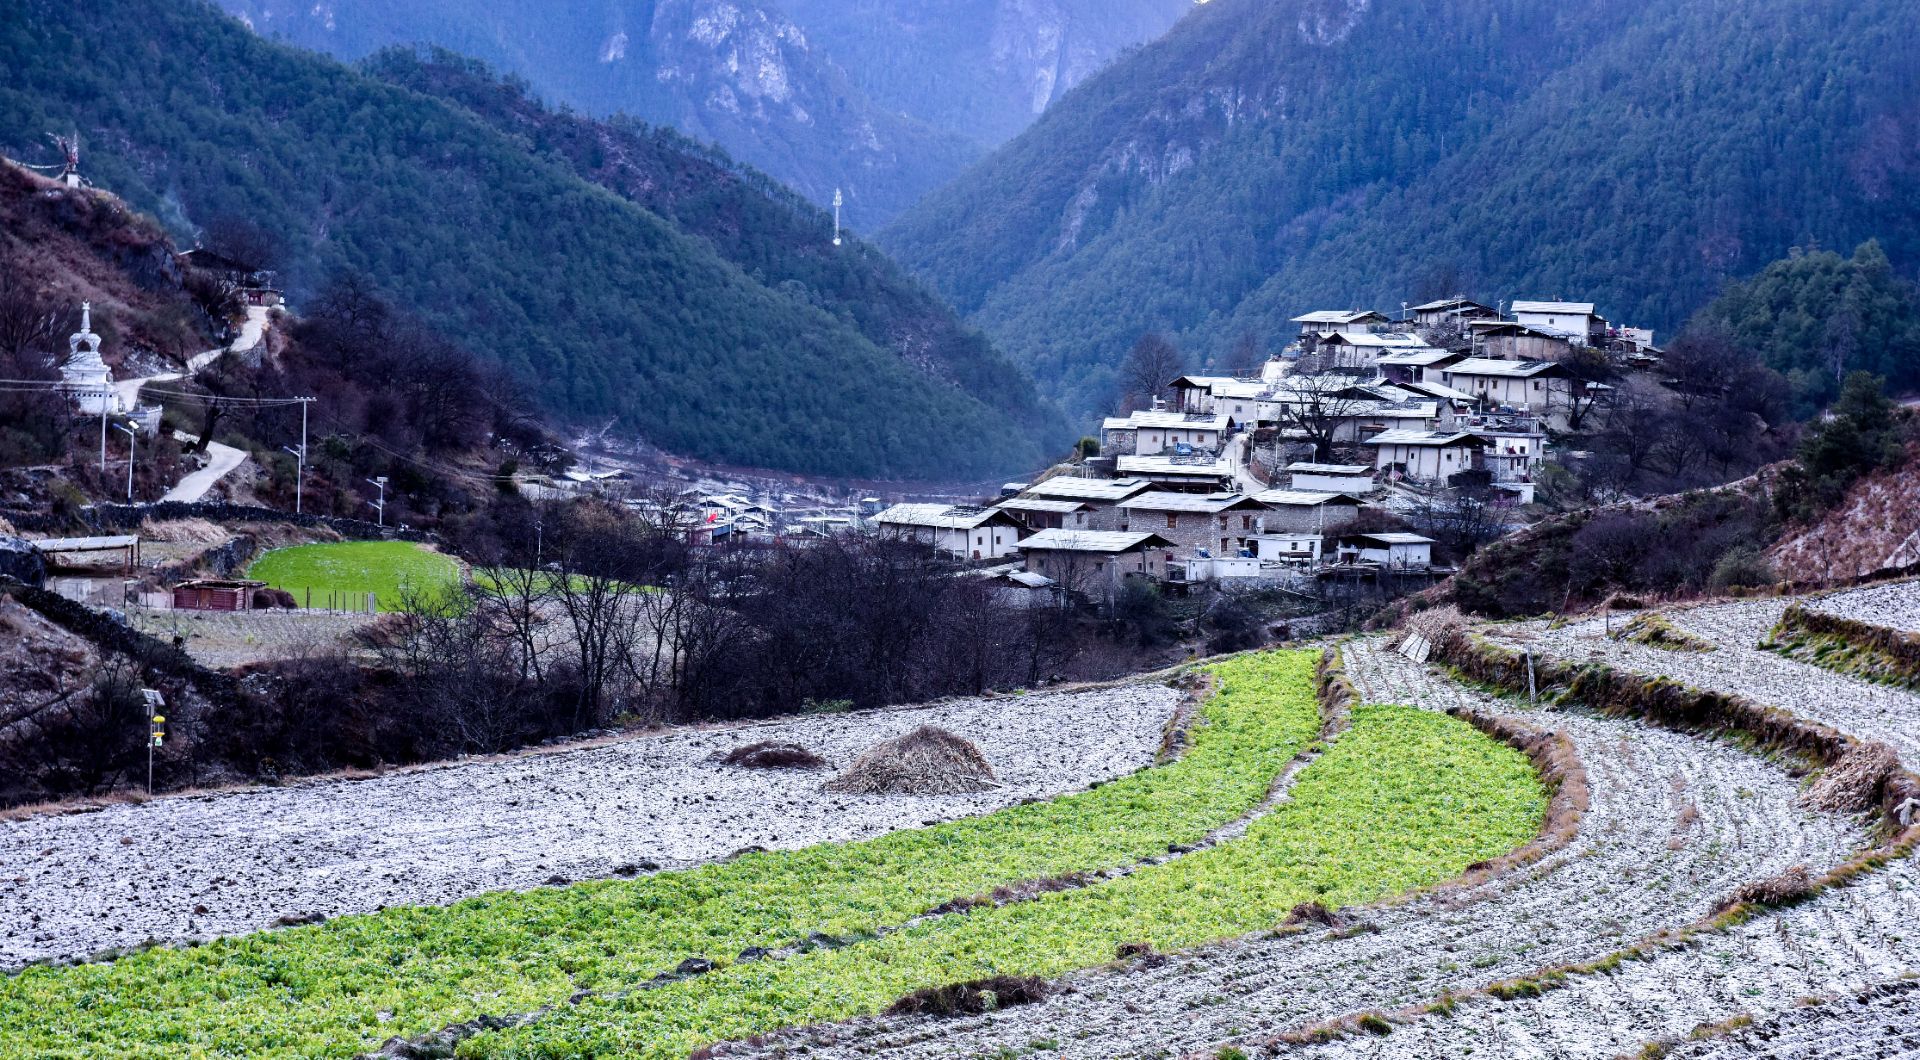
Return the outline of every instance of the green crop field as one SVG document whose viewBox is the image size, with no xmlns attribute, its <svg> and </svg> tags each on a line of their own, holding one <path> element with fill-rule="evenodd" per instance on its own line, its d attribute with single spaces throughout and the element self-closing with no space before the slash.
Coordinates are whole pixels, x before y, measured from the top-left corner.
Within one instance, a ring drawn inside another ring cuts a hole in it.
<svg viewBox="0 0 1920 1060">
<path fill-rule="evenodd" d="M 182 949 L 155 949 L 108 964 L 29 969 L 0 983 L 0 1054 L 45 1057 L 345 1056 L 476 1016 L 562 1006 L 531 1030 L 469 1041 L 467 1055 L 685 1055 L 690 1043 L 878 1009 L 907 989 L 1003 970 L 1045 975 L 1109 959 L 1115 939 L 1175 947 L 1273 925 L 1302 896 L 1333 904 L 1365 900 L 1444 877 L 1526 839 L 1536 827 L 1545 798 L 1524 759 L 1453 719 L 1390 707 L 1357 711 L 1354 728 L 1301 776 L 1293 800 L 1238 841 L 1109 883 L 1016 906 L 937 918 L 905 932 L 879 933 L 945 902 L 1009 883 L 1127 864 L 1199 838 L 1257 805 L 1278 772 L 1317 734 L 1311 652 L 1246 656 L 1217 666 L 1218 692 L 1204 705 L 1192 749 L 1181 759 L 1072 796 L 865 841 L 758 854 L 682 872 L 469 899 L 444 908 L 401 908 Z M 710 959 L 721 971 L 619 1000 L 564 1004 L 576 991 L 628 991 L 691 956 Z M 783 961 L 733 963 L 743 948 L 793 943 L 817 931 L 855 942 Z"/>
<path fill-rule="evenodd" d="M 268 551 L 250 566 L 247 576 L 292 593 L 305 606 L 310 597 L 314 606 L 323 606 L 327 593 L 375 594 L 380 611 L 399 610 L 404 590 L 430 590 L 458 582 L 459 566 L 452 558 L 405 541 L 358 541 L 302 545 Z"/>
</svg>

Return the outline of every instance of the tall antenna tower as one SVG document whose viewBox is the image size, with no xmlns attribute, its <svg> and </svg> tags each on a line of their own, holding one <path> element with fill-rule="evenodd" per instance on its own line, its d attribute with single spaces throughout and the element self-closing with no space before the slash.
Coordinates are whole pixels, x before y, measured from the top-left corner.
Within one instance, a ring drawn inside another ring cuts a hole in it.
<svg viewBox="0 0 1920 1060">
<path fill-rule="evenodd" d="M 834 211 L 834 223 L 833 246 L 840 246 L 842 241 L 840 233 L 841 229 L 841 211 L 844 201 L 841 189 L 836 187 L 833 203 Z"/>
</svg>

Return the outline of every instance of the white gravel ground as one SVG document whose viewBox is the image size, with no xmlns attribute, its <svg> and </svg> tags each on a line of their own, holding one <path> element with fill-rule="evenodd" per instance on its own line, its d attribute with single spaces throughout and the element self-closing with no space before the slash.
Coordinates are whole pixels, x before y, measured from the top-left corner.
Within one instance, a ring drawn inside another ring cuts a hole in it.
<svg viewBox="0 0 1920 1060">
<path fill-rule="evenodd" d="M 1855 823 L 1803 810 L 1793 778 L 1728 744 L 1578 712 L 1532 712 L 1471 691 L 1387 651 L 1375 639 L 1346 648 L 1347 668 L 1363 701 L 1407 703 L 1435 709 L 1462 704 L 1567 732 L 1586 765 L 1593 797 L 1579 835 L 1566 847 L 1533 865 L 1466 891 L 1436 895 L 1362 915 L 1373 930 L 1338 939 L 1325 932 L 1221 944 L 1182 954 L 1158 968 L 1087 973 L 1070 979 L 1073 991 L 1034 1005 L 964 1019 L 875 1019 L 784 1035 L 771 1048 L 808 1045 L 814 1056 L 836 1058 L 874 1053 L 912 1057 L 983 1056 L 1025 1051 L 1037 1040 L 1057 1043 L 1038 1055 L 1094 1058 L 1163 1056 L 1207 1049 L 1238 1036 L 1267 1034 L 1368 1008 L 1394 1009 L 1431 999 L 1445 987 L 1463 988 L 1530 973 L 1542 966 L 1592 959 L 1658 931 L 1692 922 L 1741 884 L 1802 863 L 1817 872 L 1840 862 L 1862 836 Z M 1461 1055 L 1452 1048 L 1419 1055 Z"/>
<path fill-rule="evenodd" d="M 858 838 L 988 811 L 1030 797 L 1050 797 L 1149 765 L 1180 693 L 1161 685 L 1139 685 L 1099 691 L 951 701 L 917 709 L 812 717 L 738 728 L 642 736 L 594 748 L 449 765 L 375 778 L 176 798 L 0 825 L 0 968 L 38 960 L 72 958 L 148 940 L 176 941 L 255 931 L 285 916 L 363 912 L 398 904 L 442 904 L 481 892 L 612 875 L 621 866 L 677 868 L 726 856 L 750 845 L 781 849 Z M 841 767 L 869 745 L 924 723 L 942 726 L 978 743 L 1003 785 L 978 795 L 910 797 L 825 795 L 821 773 L 742 770 L 707 763 L 711 754 L 764 738 L 798 742 Z"/>
<path fill-rule="evenodd" d="M 1601 620 L 1574 623 L 1557 630 L 1547 630 L 1541 622 L 1496 628 L 1494 638 L 1516 646 L 1524 642 L 1561 658 L 1575 661 L 1600 660 L 1629 671 L 1668 677 L 1701 688 L 1740 694 L 1760 703 L 1780 707 L 1804 719 L 1819 722 L 1859 738 L 1886 741 L 1908 765 L 1920 764 L 1920 693 L 1844 675 L 1756 647 L 1778 621 L 1789 601 L 1778 598 L 1749 600 L 1674 609 L 1663 613 L 1678 627 L 1712 641 L 1718 650 L 1698 653 L 1678 652 L 1607 638 Z"/>
<path fill-rule="evenodd" d="M 1902 581 L 1869 586 L 1816 598 L 1807 602 L 1808 608 L 1869 624 L 1920 633 L 1920 581 Z"/>
</svg>

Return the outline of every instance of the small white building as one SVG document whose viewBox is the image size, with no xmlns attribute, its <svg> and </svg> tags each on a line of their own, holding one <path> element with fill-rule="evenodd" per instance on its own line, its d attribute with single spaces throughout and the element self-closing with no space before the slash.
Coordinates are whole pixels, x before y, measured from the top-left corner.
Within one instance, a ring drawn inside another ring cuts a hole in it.
<svg viewBox="0 0 1920 1060">
<path fill-rule="evenodd" d="M 1608 322 L 1596 313 L 1594 304 L 1582 302 L 1542 301 L 1522 300 L 1513 302 L 1512 311 L 1514 320 L 1521 325 L 1534 330 L 1565 335 L 1572 342 L 1579 345 L 1592 345 L 1595 337 L 1603 337 L 1608 329 Z"/>
<path fill-rule="evenodd" d="M 1227 460 L 1203 452 L 1192 455 L 1121 456 L 1116 461 L 1116 470 L 1122 474 L 1177 488 L 1192 489 L 1208 489 L 1223 488 L 1231 483 L 1234 468 Z"/>
<path fill-rule="evenodd" d="M 1356 497 L 1364 497 L 1374 491 L 1373 468 L 1367 465 L 1356 465 L 1304 462 L 1289 464 L 1286 470 L 1290 476 L 1291 488 L 1296 491 L 1338 493 Z"/>
<path fill-rule="evenodd" d="M 1116 448 L 1123 455 L 1154 455 L 1170 451 L 1217 451 L 1228 428 L 1229 417 L 1223 414 L 1142 410 L 1125 417 L 1109 417 L 1103 421 L 1103 449 Z"/>
<path fill-rule="evenodd" d="M 1572 381 L 1558 364 L 1546 361 L 1515 361 L 1485 358 L 1467 358 L 1442 369 L 1440 382 L 1491 404 L 1526 409 L 1540 415 L 1565 406 L 1571 393 Z"/>
<path fill-rule="evenodd" d="M 1000 509 L 968 505 L 922 504 L 898 504 L 879 514 L 875 521 L 881 533 L 927 544 L 942 552 L 964 559 L 998 559 L 1014 551 L 1022 528 L 1008 513 Z"/>
<path fill-rule="evenodd" d="M 1369 310 L 1347 310 L 1343 311 L 1315 311 L 1292 318 L 1291 322 L 1300 325 L 1301 336 L 1327 336 L 1344 330 L 1365 331 L 1375 326 L 1384 327 L 1392 322 L 1381 312 Z"/>
<path fill-rule="evenodd" d="M 1338 540 L 1338 555 L 1341 563 L 1370 562 L 1397 569 L 1425 568 L 1431 566 L 1431 546 L 1434 540 L 1418 534 L 1403 532 L 1383 532 L 1379 533 L 1342 535 Z"/>
<path fill-rule="evenodd" d="M 1397 352 L 1403 353 L 1431 349 L 1424 340 L 1407 333 L 1380 333 L 1344 330 L 1322 337 L 1317 350 L 1326 361 L 1326 368 L 1361 369 L 1374 367 L 1384 355 Z"/>
<path fill-rule="evenodd" d="M 1322 552 L 1323 536 L 1312 532 L 1283 532 L 1257 535 L 1250 540 L 1257 557 L 1261 562 L 1276 562 L 1300 565 L 1318 565 Z"/>
<path fill-rule="evenodd" d="M 1447 298 L 1412 307 L 1411 312 L 1417 327 L 1429 329 L 1456 327 L 1467 321 L 1498 317 L 1494 309 L 1465 298 Z"/>
<path fill-rule="evenodd" d="M 1093 523 L 1098 508 L 1093 504 L 1084 500 L 1060 499 L 1024 495 L 1007 498 L 995 506 L 1008 513 L 1029 530 L 1036 531 L 1047 529 L 1101 529 Z"/>
<path fill-rule="evenodd" d="M 1266 532 L 1320 532 L 1345 525 L 1357 517 L 1361 502 L 1352 496 L 1342 493 L 1285 489 L 1272 489 L 1254 495 L 1254 499 L 1267 507 L 1269 513 L 1261 522 Z"/>
<path fill-rule="evenodd" d="M 1381 432 L 1363 443 L 1376 449 L 1375 468 L 1383 472 L 1397 466 L 1407 478 L 1424 482 L 1445 482 L 1450 476 L 1478 466 L 1478 455 L 1487 442 L 1480 435 L 1455 431 L 1424 431 L 1397 430 Z"/>
<path fill-rule="evenodd" d="M 1193 583 L 1255 578 L 1262 576 L 1261 561 L 1253 555 L 1222 556 L 1218 555 L 1192 555 L 1174 561 L 1168 565 L 1168 579 L 1172 581 Z"/>
</svg>

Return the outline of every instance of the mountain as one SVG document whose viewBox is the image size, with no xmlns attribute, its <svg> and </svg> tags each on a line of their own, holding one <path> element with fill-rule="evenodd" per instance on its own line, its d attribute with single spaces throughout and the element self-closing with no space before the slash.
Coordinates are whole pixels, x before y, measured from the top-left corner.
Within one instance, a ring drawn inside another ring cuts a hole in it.
<svg viewBox="0 0 1920 1060">
<path fill-rule="evenodd" d="M 1018 130 L 1060 88 L 1094 70 L 1121 48 L 1158 34 L 1190 0 L 915 0 L 889 4 L 750 0 L 613 0 L 571 5 L 528 0 L 219 0 L 259 33 L 354 61 L 394 44 L 431 44 L 475 57 L 526 80 L 544 97 L 602 116 L 623 112 L 717 144 L 823 205 L 844 188 L 848 224 L 870 231 L 961 170 L 989 146 Z"/>
<path fill-rule="evenodd" d="M 1080 412 L 1104 402 L 1125 349 L 1146 329 L 1165 329 L 1205 360 L 1248 335 L 1269 346 L 1285 341 L 1288 317 L 1304 311 L 1464 293 L 1488 301 L 1561 296 L 1595 300 L 1613 320 L 1671 330 L 1731 278 L 1749 274 L 1808 240 L 1840 247 L 1878 236 L 1897 269 L 1920 257 L 1920 228 L 1909 205 L 1920 181 L 1920 60 L 1899 30 L 1920 15 L 1916 0 L 1764 0 L 1666 5 L 1642 0 L 1211 0 L 1157 40 L 1082 83 L 1025 132 L 882 232 L 881 243 L 933 283 Z"/>
<path fill-rule="evenodd" d="M 1045 451 L 1028 424 L 1045 419 L 994 352 L 945 320 L 921 321 L 924 330 L 965 340 L 936 358 L 912 333 L 885 350 L 861 330 L 858 307 L 871 290 L 902 291 L 901 281 L 856 241 L 838 251 L 853 263 L 814 271 L 847 286 L 835 290 L 772 277 L 808 274 L 799 258 L 832 256 L 828 220 L 788 210 L 781 243 L 755 246 L 750 232 L 734 250 L 767 260 L 758 275 L 722 254 L 707 237 L 582 177 L 572 165 L 452 102 L 369 77 L 318 55 L 266 41 L 206 4 L 145 5 L 129 0 L 28 0 L 0 21 L 0 150 L 29 161 L 45 161 L 44 131 L 77 127 L 84 144 L 82 171 L 180 231 L 238 216 L 283 239 L 284 274 L 296 300 L 342 269 L 363 273 L 386 295 L 455 341 L 506 366 L 550 409 L 572 419 L 613 419 L 671 452 L 735 464 L 832 474 L 957 480 L 1031 466 Z M 707 188 L 717 212 L 732 198 L 744 215 L 782 202 L 762 178 L 743 175 Z M 969 378 L 994 381 L 982 391 L 967 390 Z M 937 318 L 946 312 L 928 299 L 921 309 Z"/>
<path fill-rule="evenodd" d="M 860 89 L 884 106 L 990 147 L 1020 132 L 1057 99 L 1127 49 L 1157 37 L 1194 6 L 1193 0 L 783 0 L 783 6 L 810 35 L 837 58 Z"/>
</svg>

